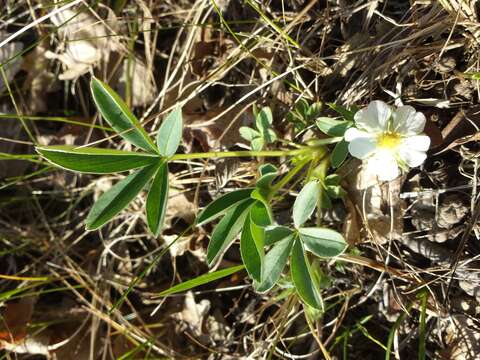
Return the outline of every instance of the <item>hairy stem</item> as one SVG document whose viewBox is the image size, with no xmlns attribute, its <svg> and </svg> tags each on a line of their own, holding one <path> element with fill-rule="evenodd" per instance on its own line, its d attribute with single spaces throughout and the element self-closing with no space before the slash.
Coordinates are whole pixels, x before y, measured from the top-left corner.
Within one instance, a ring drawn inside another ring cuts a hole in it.
<svg viewBox="0 0 480 360">
<path fill-rule="evenodd" d="M 235 151 L 215 152 L 199 153 L 181 154 L 177 154 L 173 155 L 170 159 L 171 161 L 180 160 L 197 159 L 220 158 L 243 157 L 274 157 L 291 156 L 295 156 L 300 154 L 306 150 L 302 149 L 296 149 L 294 150 L 284 150 L 262 151 Z"/>
<path fill-rule="evenodd" d="M 176 154 L 169 158 L 170 161 L 186 160 L 199 159 L 220 158 L 245 157 L 271 157 L 294 156 L 315 152 L 323 154 L 325 151 L 323 145 L 331 144 L 339 141 L 343 138 L 334 138 L 315 140 L 311 145 L 297 149 L 289 150 L 277 150 L 255 151 L 235 151 L 213 152 L 200 153 L 180 154 Z"/>
</svg>

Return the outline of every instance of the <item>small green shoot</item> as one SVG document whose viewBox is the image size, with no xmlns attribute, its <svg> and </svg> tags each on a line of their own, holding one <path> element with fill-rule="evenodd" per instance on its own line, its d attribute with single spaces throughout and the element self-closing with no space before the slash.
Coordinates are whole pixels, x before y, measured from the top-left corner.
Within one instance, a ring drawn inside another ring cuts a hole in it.
<svg viewBox="0 0 480 360">
<path fill-rule="evenodd" d="M 248 127 L 244 126 L 240 128 L 240 134 L 243 138 L 251 143 L 251 148 L 255 151 L 259 151 L 263 149 L 265 145 L 270 144 L 276 141 L 277 137 L 273 129 L 272 130 L 273 116 L 270 107 L 265 107 L 258 111 L 257 112 L 254 107 L 255 124 L 255 129 Z"/>
</svg>

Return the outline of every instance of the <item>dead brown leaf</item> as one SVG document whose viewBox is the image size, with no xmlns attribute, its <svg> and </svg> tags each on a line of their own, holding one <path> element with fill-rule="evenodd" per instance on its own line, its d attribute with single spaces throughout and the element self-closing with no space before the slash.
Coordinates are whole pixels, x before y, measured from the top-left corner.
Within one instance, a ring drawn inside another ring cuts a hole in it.
<svg viewBox="0 0 480 360">
<path fill-rule="evenodd" d="M 363 219 L 363 224 L 367 233 L 372 236 L 371 240 L 381 244 L 388 242 L 391 239 L 401 239 L 403 232 L 403 216 L 405 209 L 404 201 L 400 199 L 400 189 L 405 177 L 402 176 L 388 183 L 379 183 L 378 179 L 374 176 L 369 174 L 363 169 L 361 161 L 352 159 L 339 170 L 339 171 L 345 182 L 344 187 L 348 194 L 349 199 L 352 203 L 347 205 L 351 212 L 354 208 L 360 219 Z M 350 215 L 350 220 L 347 221 L 346 229 L 347 239 L 354 244 L 359 243 L 370 236 L 361 236 L 358 232 L 355 234 L 360 222 L 355 219 L 355 215 Z M 347 227 L 351 227 L 350 231 Z"/>
<path fill-rule="evenodd" d="M 239 127 L 253 123 L 253 115 L 250 110 L 246 110 L 241 106 L 237 106 L 213 121 L 211 119 L 216 117 L 223 112 L 226 108 L 223 107 L 208 111 L 202 114 L 186 113 L 184 115 L 185 128 L 183 134 L 184 144 L 188 152 L 192 151 L 194 142 L 197 141 L 203 151 L 217 150 L 221 148 L 229 148 L 239 143 L 245 144 L 245 140 L 239 135 Z"/>
<path fill-rule="evenodd" d="M 30 321 L 33 314 L 35 299 L 31 297 L 20 298 L 20 301 L 16 303 L 8 303 L 2 314 L 3 320 L 0 327 L 0 346 L 2 342 L 15 343 L 21 341 L 27 335 L 27 326 Z"/>
<path fill-rule="evenodd" d="M 111 51 L 119 48 L 119 44 L 115 37 L 111 37 L 111 27 L 115 27 L 116 18 L 113 12 L 108 9 L 108 26 L 85 9 L 80 8 L 76 9 L 66 9 L 51 18 L 52 23 L 58 27 L 61 43 L 56 53 L 49 51 L 45 53 L 46 58 L 59 60 L 66 70 L 59 76 L 59 80 L 70 80 L 75 79 L 82 75 L 87 73 L 101 62 L 107 60 Z"/>
</svg>

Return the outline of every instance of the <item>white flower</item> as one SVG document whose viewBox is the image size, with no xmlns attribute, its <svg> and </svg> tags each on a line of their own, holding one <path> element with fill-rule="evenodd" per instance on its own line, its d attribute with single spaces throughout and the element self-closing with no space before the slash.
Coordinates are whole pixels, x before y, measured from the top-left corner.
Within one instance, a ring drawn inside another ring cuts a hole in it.
<svg viewBox="0 0 480 360">
<path fill-rule="evenodd" d="M 355 127 L 349 128 L 345 133 L 345 140 L 349 142 L 348 149 L 351 155 L 364 161 L 368 172 L 377 175 L 381 181 L 391 181 L 400 175 L 399 167 L 407 171 L 409 167 L 415 167 L 420 165 L 426 160 L 426 152 L 430 145 L 430 138 L 422 134 L 426 121 L 425 116 L 410 106 L 401 106 L 397 108 L 393 108 L 381 101 L 373 101 L 365 108 L 357 112 L 354 117 Z"/>
</svg>

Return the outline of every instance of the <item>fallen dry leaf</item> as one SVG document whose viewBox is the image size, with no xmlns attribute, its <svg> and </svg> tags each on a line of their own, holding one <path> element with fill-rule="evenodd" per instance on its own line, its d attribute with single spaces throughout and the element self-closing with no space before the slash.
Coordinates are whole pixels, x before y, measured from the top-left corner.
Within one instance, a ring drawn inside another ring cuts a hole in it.
<svg viewBox="0 0 480 360">
<path fill-rule="evenodd" d="M 87 11 L 82 11 L 80 8 L 75 10 L 67 9 L 51 17 L 52 22 L 58 29 L 61 43 L 56 53 L 49 51 L 45 53 L 46 58 L 59 60 L 64 66 L 65 70 L 59 77 L 60 80 L 70 80 L 75 79 L 88 72 L 101 62 L 107 60 L 110 52 L 118 48 L 117 41 L 112 37 L 108 36 L 110 32 L 106 25 Z M 108 11 L 108 22 L 109 26 L 114 26 L 116 19 L 112 11 Z"/>
<path fill-rule="evenodd" d="M 405 205 L 404 201 L 400 199 L 400 189 L 405 177 L 402 176 L 388 183 L 380 183 L 375 176 L 369 174 L 364 170 L 360 161 L 356 159 L 352 159 L 340 169 L 339 173 L 344 180 L 344 187 L 351 202 L 348 209 L 355 209 L 359 216 L 363 221 L 366 230 L 373 236 L 372 240 L 381 244 L 385 243 L 391 239 L 401 239 L 403 232 L 403 215 L 405 211 Z M 351 229 L 347 229 L 347 239 L 352 244 L 360 242 L 363 237 L 353 233 L 358 229 L 358 225 L 354 224 L 355 219 L 351 216 L 349 225 Z M 393 212 L 393 218 L 390 216 Z"/>
<path fill-rule="evenodd" d="M 195 300 L 193 293 L 190 291 L 186 293 L 184 307 L 180 313 L 173 314 L 173 318 L 179 321 L 178 325 L 182 328 L 180 331 L 184 331 L 187 329 L 193 333 L 195 337 L 200 337 L 203 333 L 203 324 L 210 309 L 210 301 L 204 299 L 197 303 Z"/>
<path fill-rule="evenodd" d="M 193 144 L 196 139 L 204 151 L 217 150 L 221 148 L 229 148 L 240 143 L 245 145 L 245 140 L 240 136 L 239 129 L 241 126 L 253 124 L 253 115 L 250 110 L 246 110 L 244 106 L 237 106 L 218 118 L 217 117 L 227 109 L 223 107 L 208 111 L 202 114 L 184 113 L 185 128 L 183 134 L 184 143 L 188 152 L 192 151 Z"/>
</svg>

